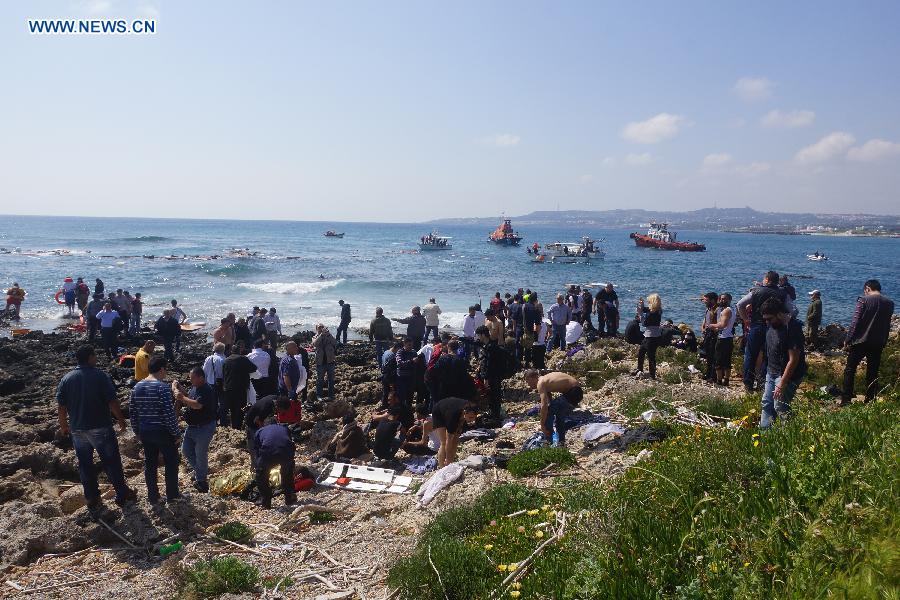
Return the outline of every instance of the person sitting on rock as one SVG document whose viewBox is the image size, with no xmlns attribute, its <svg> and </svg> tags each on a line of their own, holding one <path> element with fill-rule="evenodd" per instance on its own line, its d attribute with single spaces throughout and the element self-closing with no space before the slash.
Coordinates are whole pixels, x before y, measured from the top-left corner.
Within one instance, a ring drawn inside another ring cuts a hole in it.
<svg viewBox="0 0 900 600">
<path fill-rule="evenodd" d="M 411 408 L 399 399 L 396 393 L 391 392 L 388 397 L 388 406 L 386 410 L 375 413 L 363 432 L 368 433 L 374 426 L 375 430 L 375 437 L 373 445 L 373 451 L 375 456 L 383 460 L 388 460 L 392 459 L 405 440 L 407 432 L 414 422 L 414 418 Z"/>
<path fill-rule="evenodd" d="M 335 435 L 326 447 L 323 455 L 331 460 L 349 460 L 356 459 L 365 454 L 368 450 L 366 444 L 366 439 L 362 429 L 359 425 L 354 414 L 347 414 L 342 419 L 342 426 Z"/>
<path fill-rule="evenodd" d="M 419 404 L 416 408 L 416 415 L 417 419 L 414 425 L 408 431 L 407 438 L 403 443 L 401 448 L 411 455 L 434 455 L 440 447 L 440 440 L 434 430 L 433 419 L 429 413 L 427 404 Z"/>
</svg>

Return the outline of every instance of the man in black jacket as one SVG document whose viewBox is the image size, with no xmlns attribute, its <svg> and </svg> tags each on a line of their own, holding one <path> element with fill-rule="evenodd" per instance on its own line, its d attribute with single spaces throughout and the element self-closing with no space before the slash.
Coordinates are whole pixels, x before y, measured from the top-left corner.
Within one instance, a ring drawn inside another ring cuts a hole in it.
<svg viewBox="0 0 900 600">
<path fill-rule="evenodd" d="M 247 397 L 250 384 L 250 375 L 258 370 L 255 364 L 243 354 L 244 348 L 243 343 L 236 343 L 232 355 L 225 359 L 223 363 L 223 370 L 224 408 L 222 412 L 230 412 L 230 423 L 233 429 L 241 429 L 244 415 L 243 410 L 247 403 Z"/>
<path fill-rule="evenodd" d="M 507 364 L 510 359 L 507 351 L 490 338 L 490 334 L 487 326 L 480 326 L 476 331 L 477 340 L 483 345 L 482 359 L 479 368 L 478 375 L 488 389 L 491 417 L 496 418 L 500 417 L 502 395 L 502 381 L 506 376 Z"/>
<path fill-rule="evenodd" d="M 743 380 L 746 392 L 753 392 L 758 371 L 765 372 L 765 363 L 762 353 L 765 344 L 767 327 L 762 318 L 761 311 L 762 304 L 770 298 L 774 298 L 782 303 L 790 314 L 795 314 L 795 308 L 787 292 L 783 289 L 778 287 L 779 277 L 778 273 L 774 271 L 768 271 L 764 277 L 763 284 L 755 287 L 737 303 L 738 313 L 745 322 L 749 320 L 750 328 L 746 329 L 743 368 Z"/>
<path fill-rule="evenodd" d="M 866 374 L 866 402 L 874 399 L 878 390 L 878 374 L 882 352 L 887 343 L 890 332 L 890 324 L 894 309 L 894 302 L 881 294 L 881 286 L 879 280 L 871 279 L 864 283 L 864 295 L 858 298 L 856 308 L 847 336 L 844 348 L 849 351 L 843 379 L 843 389 L 840 402 L 841 406 L 849 404 L 854 393 L 854 384 L 856 369 L 864 357 L 867 363 Z"/>
<path fill-rule="evenodd" d="M 335 334 L 335 338 L 338 345 L 347 345 L 347 339 L 348 329 L 352 319 L 351 310 L 351 306 L 342 299 L 338 302 L 341 308 L 340 315 L 340 323 Z"/>
<path fill-rule="evenodd" d="M 425 317 L 421 314 L 421 310 L 419 306 L 414 306 L 411 310 L 411 316 L 399 319 L 394 318 L 393 321 L 403 324 L 407 324 L 407 337 L 413 338 L 413 350 L 418 351 L 421 347 L 426 329 L 426 322 Z"/>
<path fill-rule="evenodd" d="M 173 318 L 170 309 L 165 309 L 161 317 L 157 321 L 155 325 L 155 329 L 163 341 L 165 350 L 165 356 L 168 361 L 174 361 L 174 347 L 176 339 L 180 333 L 180 325 L 177 320 Z"/>
</svg>

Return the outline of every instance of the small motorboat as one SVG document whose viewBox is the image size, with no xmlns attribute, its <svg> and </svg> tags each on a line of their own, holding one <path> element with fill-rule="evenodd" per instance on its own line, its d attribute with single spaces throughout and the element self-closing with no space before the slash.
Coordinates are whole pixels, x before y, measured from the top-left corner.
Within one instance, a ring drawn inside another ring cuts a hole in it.
<svg viewBox="0 0 900 600">
<path fill-rule="evenodd" d="M 419 243 L 419 249 L 422 251 L 427 251 L 448 250 L 452 249 L 452 245 L 450 241 L 453 238 L 438 235 L 437 231 L 433 231 L 429 234 L 421 237 Z"/>
<path fill-rule="evenodd" d="M 828 260 L 828 257 L 824 253 L 816 252 L 813 254 L 807 255 L 807 260 L 812 261 L 819 262 Z"/>
<path fill-rule="evenodd" d="M 329 230 L 324 233 L 324 237 L 343 238 L 345 234 L 346 233 L 342 232 L 338 233 L 333 230 Z"/>
<path fill-rule="evenodd" d="M 571 242 L 555 242 L 557 243 L 546 244 L 543 249 L 534 250 L 533 247 L 528 248 L 528 254 L 532 257 L 530 262 L 541 263 L 554 263 L 567 264 L 590 263 L 591 257 L 582 244 Z"/>
</svg>

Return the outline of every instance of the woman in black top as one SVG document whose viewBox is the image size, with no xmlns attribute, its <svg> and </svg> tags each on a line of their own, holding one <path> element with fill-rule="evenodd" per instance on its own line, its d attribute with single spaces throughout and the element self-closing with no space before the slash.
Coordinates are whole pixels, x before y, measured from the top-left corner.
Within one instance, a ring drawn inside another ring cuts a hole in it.
<svg viewBox="0 0 900 600">
<path fill-rule="evenodd" d="M 644 337 L 639 350 L 637 370 L 633 375 L 640 376 L 643 372 L 644 358 L 648 358 L 650 378 L 656 379 L 656 351 L 660 344 L 662 316 L 662 304 L 659 295 L 655 293 L 648 296 L 646 306 L 642 297 L 639 301 L 638 308 L 645 328 Z"/>
<path fill-rule="evenodd" d="M 477 405 L 471 400 L 453 397 L 449 397 L 441 400 L 434 406 L 432 416 L 433 428 L 438 436 L 440 443 L 438 454 L 438 469 L 456 461 L 457 450 L 464 423 L 473 424 L 477 416 Z"/>
</svg>

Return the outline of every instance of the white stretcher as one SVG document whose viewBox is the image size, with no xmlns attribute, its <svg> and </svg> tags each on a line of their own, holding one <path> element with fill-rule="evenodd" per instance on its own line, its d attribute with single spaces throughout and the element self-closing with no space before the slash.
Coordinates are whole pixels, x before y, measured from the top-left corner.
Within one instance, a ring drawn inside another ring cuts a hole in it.
<svg viewBox="0 0 900 600">
<path fill-rule="evenodd" d="M 380 493 L 385 492 L 403 494 L 409 493 L 409 488 L 413 478 L 409 476 L 396 476 L 393 470 L 336 462 L 328 464 L 319 476 L 316 483 L 323 486 L 350 490 Z M 347 478 L 351 481 L 345 485 L 341 485 L 336 482 L 340 478 Z"/>
</svg>

